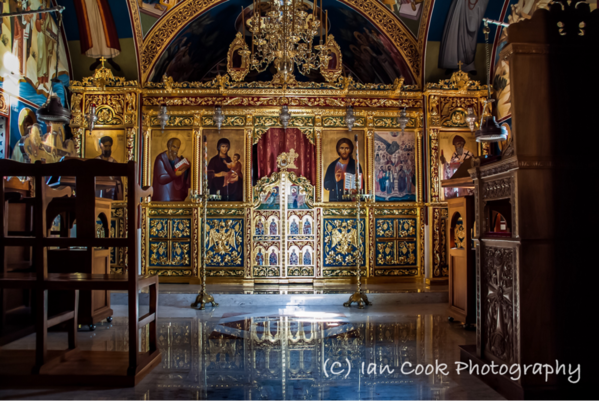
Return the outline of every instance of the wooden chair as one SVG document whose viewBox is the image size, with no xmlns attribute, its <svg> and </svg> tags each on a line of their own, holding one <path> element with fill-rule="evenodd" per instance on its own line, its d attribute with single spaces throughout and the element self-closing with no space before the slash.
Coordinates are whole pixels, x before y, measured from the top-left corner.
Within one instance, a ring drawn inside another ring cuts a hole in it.
<svg viewBox="0 0 599 401">
<path fill-rule="evenodd" d="M 110 249 L 104 249 L 93 247 L 73 251 L 68 249 L 56 249 L 48 250 L 47 256 L 49 273 L 73 273 L 110 274 Z M 79 299 L 79 311 L 78 320 L 80 325 L 87 325 L 91 330 L 95 330 L 97 323 L 105 319 L 112 320 L 113 311 L 110 305 L 110 291 L 96 291 L 81 291 Z M 61 216 L 58 234 L 62 237 L 68 237 L 73 224 L 76 220 L 76 197 L 55 198 L 49 203 L 46 214 L 47 229 L 51 227 L 56 217 Z M 110 237 L 110 221 L 112 200 L 96 197 L 94 205 L 96 219 L 102 222 L 105 236 Z M 51 302 L 54 296 L 50 294 Z M 72 186 L 76 184 L 73 179 Z"/>
<path fill-rule="evenodd" d="M 136 226 L 139 199 L 152 195 L 152 188 L 143 190 L 136 185 L 137 166 L 133 161 L 126 164 L 111 163 L 100 160 L 68 160 L 64 162 L 51 164 L 23 164 L 8 160 L 0 160 L 0 176 L 30 176 L 35 182 L 36 194 L 33 204 L 34 221 L 32 236 L 9 236 L 6 227 L 7 216 L 5 207 L 0 207 L 0 219 L 3 223 L 3 228 L 0 232 L 0 260 L 4 264 L 0 278 L 0 288 L 28 288 L 33 292 L 35 303 L 36 351 L 0 350 L 0 385 L 36 383 L 46 385 L 88 385 L 133 386 L 161 361 L 161 353 L 157 348 L 156 335 L 156 324 L 158 289 L 158 276 L 139 276 L 136 268 L 138 260 Z M 77 350 L 76 334 L 79 290 L 127 290 L 129 299 L 129 352 L 85 351 Z M 67 249 L 71 247 L 128 247 L 128 274 L 119 275 L 99 274 L 72 274 L 48 273 L 47 247 L 58 247 Z M 96 238 L 96 219 L 95 208 L 89 206 L 95 204 L 95 181 L 97 176 L 127 176 L 128 193 L 127 214 L 131 222 L 126 238 Z M 52 238 L 48 236 L 46 213 L 48 205 L 54 197 L 67 195 L 65 191 L 42 190 L 45 176 L 74 176 L 76 180 L 75 212 L 77 223 L 77 238 Z M 6 273 L 6 247 L 27 246 L 32 247 L 34 273 Z M 47 347 L 47 332 L 49 327 L 66 322 L 69 326 L 69 339 L 68 350 L 61 352 L 48 352 Z M 48 317 L 48 294 L 50 290 L 69 291 L 72 308 L 52 317 Z M 150 301 L 149 312 L 143 316 L 139 316 L 138 290 L 149 286 Z M 140 343 L 139 330 L 149 324 L 149 352 L 139 352 Z M 5 184 L 0 187 L 0 204 L 5 205 Z"/>
</svg>

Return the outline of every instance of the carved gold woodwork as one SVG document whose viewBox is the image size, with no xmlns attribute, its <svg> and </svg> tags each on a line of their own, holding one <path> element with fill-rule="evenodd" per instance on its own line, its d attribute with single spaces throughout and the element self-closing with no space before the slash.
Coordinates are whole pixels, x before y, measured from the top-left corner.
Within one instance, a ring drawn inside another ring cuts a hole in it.
<svg viewBox="0 0 599 401">
<path fill-rule="evenodd" d="M 238 32 L 234 41 L 230 44 L 228 53 L 227 54 L 227 71 L 234 81 L 242 81 L 249 72 L 250 68 L 250 52 L 242 32 Z M 234 63 L 236 59 L 236 55 L 237 53 L 241 64 L 240 66 L 235 66 Z"/>
<path fill-rule="evenodd" d="M 424 276 L 424 208 L 429 208 L 428 223 L 431 234 L 432 271 L 435 277 L 442 277 L 446 272 L 445 205 L 440 201 L 439 170 L 439 130 L 468 130 L 463 118 L 470 106 L 479 114 L 487 89 L 461 74 L 435 85 L 427 85 L 424 92 L 413 85 L 404 85 L 402 78 L 391 84 L 363 84 L 341 76 L 324 83 L 299 82 L 292 86 L 282 87 L 269 82 L 237 82 L 233 74 L 218 77 L 208 82 L 176 82 L 166 75 L 161 82 L 140 84 L 112 76 L 106 68 L 79 82 L 72 82 L 72 128 L 83 158 L 87 123 L 84 117 L 92 103 L 97 105 L 100 129 L 122 129 L 126 135 L 127 158 L 134 161 L 139 153 L 142 159 L 144 184 L 149 184 L 154 159 L 151 161 L 152 133 L 160 129 L 157 115 L 161 104 L 167 105 L 170 118 L 166 129 L 191 131 L 194 149 L 200 149 L 204 130 L 216 129 L 212 117 L 215 105 L 222 105 L 225 117 L 223 128 L 244 130 L 245 144 L 244 158 L 248 161 L 252 159 L 252 147 L 270 127 L 279 127 L 278 115 L 282 104 L 288 105 L 292 116 L 290 127 L 298 128 L 316 147 L 316 183 L 311 204 L 314 208 L 316 240 L 313 258 L 318 262 L 308 274 L 316 279 L 349 277 L 349 270 L 340 267 L 323 269 L 323 262 L 329 255 L 323 253 L 324 220 L 335 218 L 351 218 L 356 213 L 347 203 L 322 203 L 323 156 L 322 141 L 328 130 L 343 130 L 346 126 L 344 118 L 347 105 L 355 108 L 356 127 L 364 131 L 366 156 L 360 155 L 367 172 L 374 172 L 374 133 L 378 130 L 396 131 L 400 108 L 407 107 L 410 120 L 406 129 L 416 132 L 416 179 L 417 193 L 416 202 L 376 202 L 366 205 L 364 225 L 366 248 L 375 248 L 374 234 L 376 218 L 380 216 L 412 216 L 416 218 L 414 247 L 417 252 L 414 262 L 418 277 Z M 195 267 L 178 268 L 177 264 L 196 263 L 197 246 L 190 245 L 188 254 L 180 238 L 168 237 L 175 245 L 150 244 L 150 218 L 164 217 L 171 218 L 190 216 L 195 223 L 190 224 L 191 235 L 195 236 L 199 219 L 193 199 L 202 186 L 200 169 L 204 161 L 202 151 L 198 150 L 193 154 L 194 171 L 189 201 L 170 204 L 150 203 L 144 210 L 143 250 L 145 268 L 162 276 L 190 282 L 198 277 Z M 245 202 L 233 203 L 217 202 L 209 207 L 209 218 L 242 219 L 245 224 L 240 234 L 245 247 L 240 255 L 244 265 L 208 269 L 207 276 L 225 280 L 254 279 L 254 272 L 251 263 L 251 210 L 255 202 L 251 178 L 244 182 Z M 369 277 L 410 276 L 396 267 L 375 268 L 376 254 L 368 249 L 364 253 L 366 264 L 364 274 Z M 153 254 L 155 262 L 164 266 L 148 268 L 152 246 L 157 250 L 163 245 L 163 252 Z M 248 162 L 243 171 L 245 177 L 251 177 L 251 166 Z M 366 187 L 374 188 L 374 178 L 371 173 Z M 152 36 L 164 27 L 164 21 L 160 21 Z M 304 272 L 287 269 L 290 276 Z M 145 149 L 138 149 L 142 135 Z M 191 10 L 185 4 L 177 10 Z M 489 188 L 489 193 L 497 193 L 496 189 Z"/>
<path fill-rule="evenodd" d="M 321 67 L 320 72 L 323 77 L 329 82 L 333 82 L 338 79 L 342 72 L 342 55 L 340 47 L 334 39 L 334 35 L 329 35 L 326 43 L 328 51 L 334 55 L 334 60 L 336 60 L 336 64 L 330 70 L 327 65 L 327 67 Z"/>
</svg>

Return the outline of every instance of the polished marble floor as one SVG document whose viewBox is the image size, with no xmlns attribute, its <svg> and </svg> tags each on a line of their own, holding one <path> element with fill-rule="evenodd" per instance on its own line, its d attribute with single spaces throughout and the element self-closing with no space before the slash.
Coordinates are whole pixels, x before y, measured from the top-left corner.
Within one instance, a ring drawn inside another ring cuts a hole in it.
<svg viewBox="0 0 599 401">
<path fill-rule="evenodd" d="M 160 307 L 158 325 L 162 362 L 135 388 L 118 389 L 102 388 L 37 388 L 34 383 L 26 388 L 0 389 L 0 399 L 287 399 L 300 400 L 357 399 L 502 399 L 502 397 L 475 377 L 456 373 L 455 362 L 459 360 L 458 345 L 475 343 L 474 332 L 463 330 L 460 325 L 446 321 L 446 304 L 414 304 L 398 306 L 375 305 L 362 310 L 340 307 L 219 307 L 200 311 L 190 308 Z M 101 323 L 94 332 L 79 331 L 80 349 L 123 351 L 127 350 L 126 306 L 116 305 L 113 323 Z M 447 375 L 410 373 L 408 363 L 414 368 L 419 365 L 433 365 L 447 363 Z M 61 349 L 67 346 L 66 333 L 49 333 L 49 349 Z M 31 335 L 4 347 L 14 349 L 30 349 L 34 347 L 35 336 Z"/>
</svg>

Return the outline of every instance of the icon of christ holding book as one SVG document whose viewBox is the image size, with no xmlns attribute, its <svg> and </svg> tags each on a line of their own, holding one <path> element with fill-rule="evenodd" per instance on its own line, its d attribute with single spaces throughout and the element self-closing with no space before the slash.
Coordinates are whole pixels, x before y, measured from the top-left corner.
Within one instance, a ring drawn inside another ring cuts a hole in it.
<svg viewBox="0 0 599 401">
<path fill-rule="evenodd" d="M 185 157 L 177 155 L 181 146 L 181 140 L 177 138 L 170 138 L 167 143 L 167 150 L 159 154 L 156 158 L 154 165 L 152 186 L 155 191 L 151 201 L 184 201 L 188 194 L 190 183 L 190 163 Z"/>
<path fill-rule="evenodd" d="M 356 167 L 356 162 L 352 155 L 354 151 L 354 144 L 349 138 L 341 138 L 337 143 L 336 150 L 339 157 L 330 164 L 327 169 L 324 180 L 324 189 L 329 191 L 329 202 L 334 202 L 343 201 L 343 195 L 346 190 L 356 189 L 355 179 Z M 364 182 L 362 177 L 363 171 L 361 166 L 359 166 L 359 175 L 361 182 L 361 188 L 364 188 Z"/>
</svg>

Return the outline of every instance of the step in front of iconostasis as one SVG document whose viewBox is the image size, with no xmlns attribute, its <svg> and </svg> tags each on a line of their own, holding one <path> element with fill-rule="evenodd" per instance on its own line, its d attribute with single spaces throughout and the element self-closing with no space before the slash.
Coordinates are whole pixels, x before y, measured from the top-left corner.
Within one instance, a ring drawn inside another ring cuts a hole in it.
<svg viewBox="0 0 599 401">
<path fill-rule="evenodd" d="M 256 286 L 248 288 L 214 284 L 207 286 L 207 292 L 214 296 L 216 301 L 222 306 L 277 306 L 288 305 L 309 306 L 342 305 L 356 289 L 357 285 L 345 285 L 332 288 L 321 289 L 310 286 Z M 434 303 L 448 303 L 448 291 L 447 286 L 428 287 L 418 283 L 393 283 L 389 285 L 363 285 L 362 289 L 372 303 L 376 305 Z M 173 284 L 160 284 L 159 289 L 159 306 L 189 307 L 195 300 L 201 289 L 201 285 Z M 114 306 L 127 304 L 127 298 L 125 293 L 111 292 L 111 302 Z M 148 293 L 141 293 L 139 300 L 141 305 L 148 304 Z"/>
</svg>

